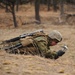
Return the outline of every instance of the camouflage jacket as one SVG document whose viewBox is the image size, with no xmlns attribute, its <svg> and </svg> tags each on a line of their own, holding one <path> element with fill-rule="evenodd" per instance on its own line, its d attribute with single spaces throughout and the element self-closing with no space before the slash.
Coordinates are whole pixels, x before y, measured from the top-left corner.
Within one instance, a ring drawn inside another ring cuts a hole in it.
<svg viewBox="0 0 75 75">
<path fill-rule="evenodd" d="M 33 44 L 32 42 L 31 44 L 24 47 L 24 51 L 25 51 L 24 53 L 26 54 L 39 55 L 43 57 L 51 58 L 55 58 L 56 54 L 56 52 L 51 52 L 50 47 L 49 45 L 50 41 L 48 36 L 44 34 L 40 35 L 37 34 L 33 36 L 32 37 L 31 39 L 33 40 Z M 23 40 L 23 42 L 24 42 L 24 41 Z M 26 49 L 27 50 L 25 50 L 25 49 Z"/>
<path fill-rule="evenodd" d="M 49 43 L 50 43 L 49 37 L 46 35 L 44 36 L 40 36 L 35 38 L 34 40 L 37 45 L 37 49 L 39 50 L 40 56 L 47 57 L 45 58 L 50 58 L 54 59 L 57 54 L 57 52 L 53 51 L 53 53 L 50 49 Z"/>
<path fill-rule="evenodd" d="M 53 53 L 50 49 L 50 43 L 51 41 L 49 37 L 47 36 L 49 35 L 47 35 L 42 32 L 40 33 L 35 33 L 34 35 L 23 38 L 20 39 L 16 41 L 14 39 L 14 42 L 10 42 L 9 40 L 9 42 L 5 42 L 4 46 L 6 51 L 10 53 L 16 53 L 20 54 L 18 53 L 22 54 L 29 55 L 27 54 L 37 55 L 48 58 L 56 59 L 60 56 L 62 56 L 65 52 L 61 50 L 60 50 L 57 52 L 53 51 Z"/>
</svg>

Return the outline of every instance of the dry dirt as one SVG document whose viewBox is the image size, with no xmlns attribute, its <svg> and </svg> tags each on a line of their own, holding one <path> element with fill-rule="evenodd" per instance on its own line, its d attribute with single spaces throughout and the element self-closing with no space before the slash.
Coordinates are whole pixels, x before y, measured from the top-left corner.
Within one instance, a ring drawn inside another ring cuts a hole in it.
<svg viewBox="0 0 75 75">
<path fill-rule="evenodd" d="M 16 12 L 18 27 L 19 28 L 14 28 L 13 24 L 12 19 L 11 13 L 5 13 L 4 9 L 0 9 L 0 41 L 6 40 L 20 35 L 24 33 L 30 32 L 38 29 L 43 29 L 46 34 L 47 32 L 47 35 L 50 31 L 55 30 L 56 30 L 60 31 L 63 36 L 63 38 L 62 42 L 61 42 L 57 45 L 53 47 L 51 47 L 51 50 L 60 50 L 62 45 L 66 44 L 68 47 L 68 49 L 64 55 L 56 60 L 48 59 L 37 56 L 25 55 L 9 54 L 4 51 L 5 50 L 0 50 L 0 75 L 75 75 L 75 25 L 70 25 L 67 23 L 63 24 L 65 23 L 58 23 L 59 17 L 58 19 L 59 15 L 59 11 L 56 12 L 56 13 L 52 11 L 47 12 L 47 9 L 46 8 L 42 9 L 44 8 L 39 9 L 42 11 L 40 12 L 42 23 L 39 25 L 38 25 L 34 23 L 35 19 L 33 18 L 35 18 L 34 11 L 34 7 L 30 8 L 32 7 L 29 5 L 27 6 L 20 6 L 20 8 L 21 8 L 19 12 Z"/>
</svg>

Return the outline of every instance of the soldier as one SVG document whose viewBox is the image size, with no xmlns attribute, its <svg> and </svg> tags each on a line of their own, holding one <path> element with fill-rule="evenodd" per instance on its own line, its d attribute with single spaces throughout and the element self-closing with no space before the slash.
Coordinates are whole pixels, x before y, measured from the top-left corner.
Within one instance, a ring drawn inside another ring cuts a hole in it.
<svg viewBox="0 0 75 75">
<path fill-rule="evenodd" d="M 56 59 L 63 55 L 64 54 L 66 50 L 65 51 L 66 48 L 63 49 L 58 51 L 59 52 L 53 51 L 53 53 L 50 49 L 50 46 L 53 46 L 62 41 L 62 37 L 61 33 L 56 30 L 54 30 L 49 34 L 47 35 L 43 32 L 36 33 L 32 36 L 31 36 L 21 39 L 20 40 L 23 47 L 23 49 L 20 49 L 20 53 L 23 54 L 21 53 L 26 54 L 39 55 L 46 58 Z"/>
</svg>

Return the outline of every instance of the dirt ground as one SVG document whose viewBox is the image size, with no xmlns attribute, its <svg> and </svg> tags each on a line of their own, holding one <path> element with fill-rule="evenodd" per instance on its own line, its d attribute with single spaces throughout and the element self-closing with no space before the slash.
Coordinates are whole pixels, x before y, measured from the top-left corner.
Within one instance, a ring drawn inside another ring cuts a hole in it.
<svg viewBox="0 0 75 75">
<path fill-rule="evenodd" d="M 58 45 L 51 47 L 51 50 L 55 50 L 57 51 L 61 49 L 61 46 L 65 45 L 64 44 L 68 46 L 68 49 L 64 55 L 56 60 L 48 59 L 42 57 L 36 56 L 27 55 L 11 54 L 6 53 L 5 51 L 1 49 L 0 52 L 0 75 L 75 75 L 75 25 L 70 24 L 66 22 L 67 23 L 58 23 L 59 19 L 59 16 L 60 14 L 58 10 L 55 14 L 55 12 L 51 11 L 48 12 L 46 8 L 46 6 L 44 6 L 44 7 L 39 10 L 41 10 L 40 14 L 42 23 L 39 25 L 38 25 L 34 23 L 35 20 L 34 13 L 35 15 L 34 11 L 34 7 L 32 7 L 30 5 L 26 6 L 22 6 L 18 7 L 21 8 L 20 11 L 16 12 L 18 27 L 19 28 L 14 28 L 13 23 L 12 17 L 11 13 L 5 13 L 4 9 L 3 8 L 1 9 L 0 7 L 0 41 L 1 41 L 13 38 L 20 35 L 24 33 L 26 33 L 34 31 L 38 29 L 43 29 L 46 34 L 47 34 L 51 31 L 53 30 L 57 30 L 60 31 L 63 37 L 62 43 L 61 41 Z"/>
</svg>

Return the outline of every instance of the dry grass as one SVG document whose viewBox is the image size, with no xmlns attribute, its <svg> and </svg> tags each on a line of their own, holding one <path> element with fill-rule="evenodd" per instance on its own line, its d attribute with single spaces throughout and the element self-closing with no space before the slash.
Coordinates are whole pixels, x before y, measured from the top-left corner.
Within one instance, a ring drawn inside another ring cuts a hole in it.
<svg viewBox="0 0 75 75">
<path fill-rule="evenodd" d="M 34 23 L 30 23 L 25 25 L 22 25 L 23 22 L 31 22 L 31 20 L 34 21 L 34 15 L 33 6 L 31 9 L 29 5 L 29 10 L 26 6 L 22 8 L 24 8 L 26 8 L 26 10 L 22 9 L 21 10 L 21 11 L 16 13 L 17 16 L 21 18 L 21 20 L 18 19 L 19 23 L 20 24 L 18 28 L 14 29 L 11 17 L 11 15 L 10 13 L 8 17 L 7 14 L 3 11 L 1 11 L 0 14 L 1 16 L 2 14 L 4 15 L 0 17 L 1 21 L 0 19 L 0 41 L 9 39 L 20 35 L 21 34 L 33 31 L 39 29 L 43 29 L 47 35 L 50 31 L 55 30 L 56 30 L 60 31 L 63 36 L 63 38 L 62 42 L 61 42 L 57 45 L 53 47 L 51 47 L 51 50 L 56 50 L 56 51 L 62 48 L 59 46 L 61 46 L 65 44 L 67 45 L 69 49 L 68 50 L 63 56 L 56 60 L 47 59 L 40 57 L 36 56 L 32 56 L 28 55 L 27 56 L 23 55 L 19 55 L 9 54 L 2 50 L 0 50 L 0 71 L 1 75 L 10 75 L 8 74 L 13 75 L 40 75 L 38 74 L 43 75 L 75 75 L 75 41 L 74 43 L 75 39 L 75 27 L 74 25 L 62 24 L 57 23 L 58 19 L 57 19 L 59 15 L 59 11 L 56 13 L 52 12 L 54 11 L 48 12 L 47 12 L 45 8 L 45 11 L 41 11 L 42 24 L 38 25 Z M 20 9 L 21 8 L 23 7 L 21 5 Z M 52 16 L 52 15 L 54 15 L 53 19 Z M 26 11 L 27 9 L 29 11 Z M 4 9 L 0 9 L 1 10 L 2 10 Z M 25 11 L 27 12 L 24 12 Z M 56 23 L 53 23 L 54 22 Z M 10 27 L 7 27 L 8 26 Z"/>
</svg>

